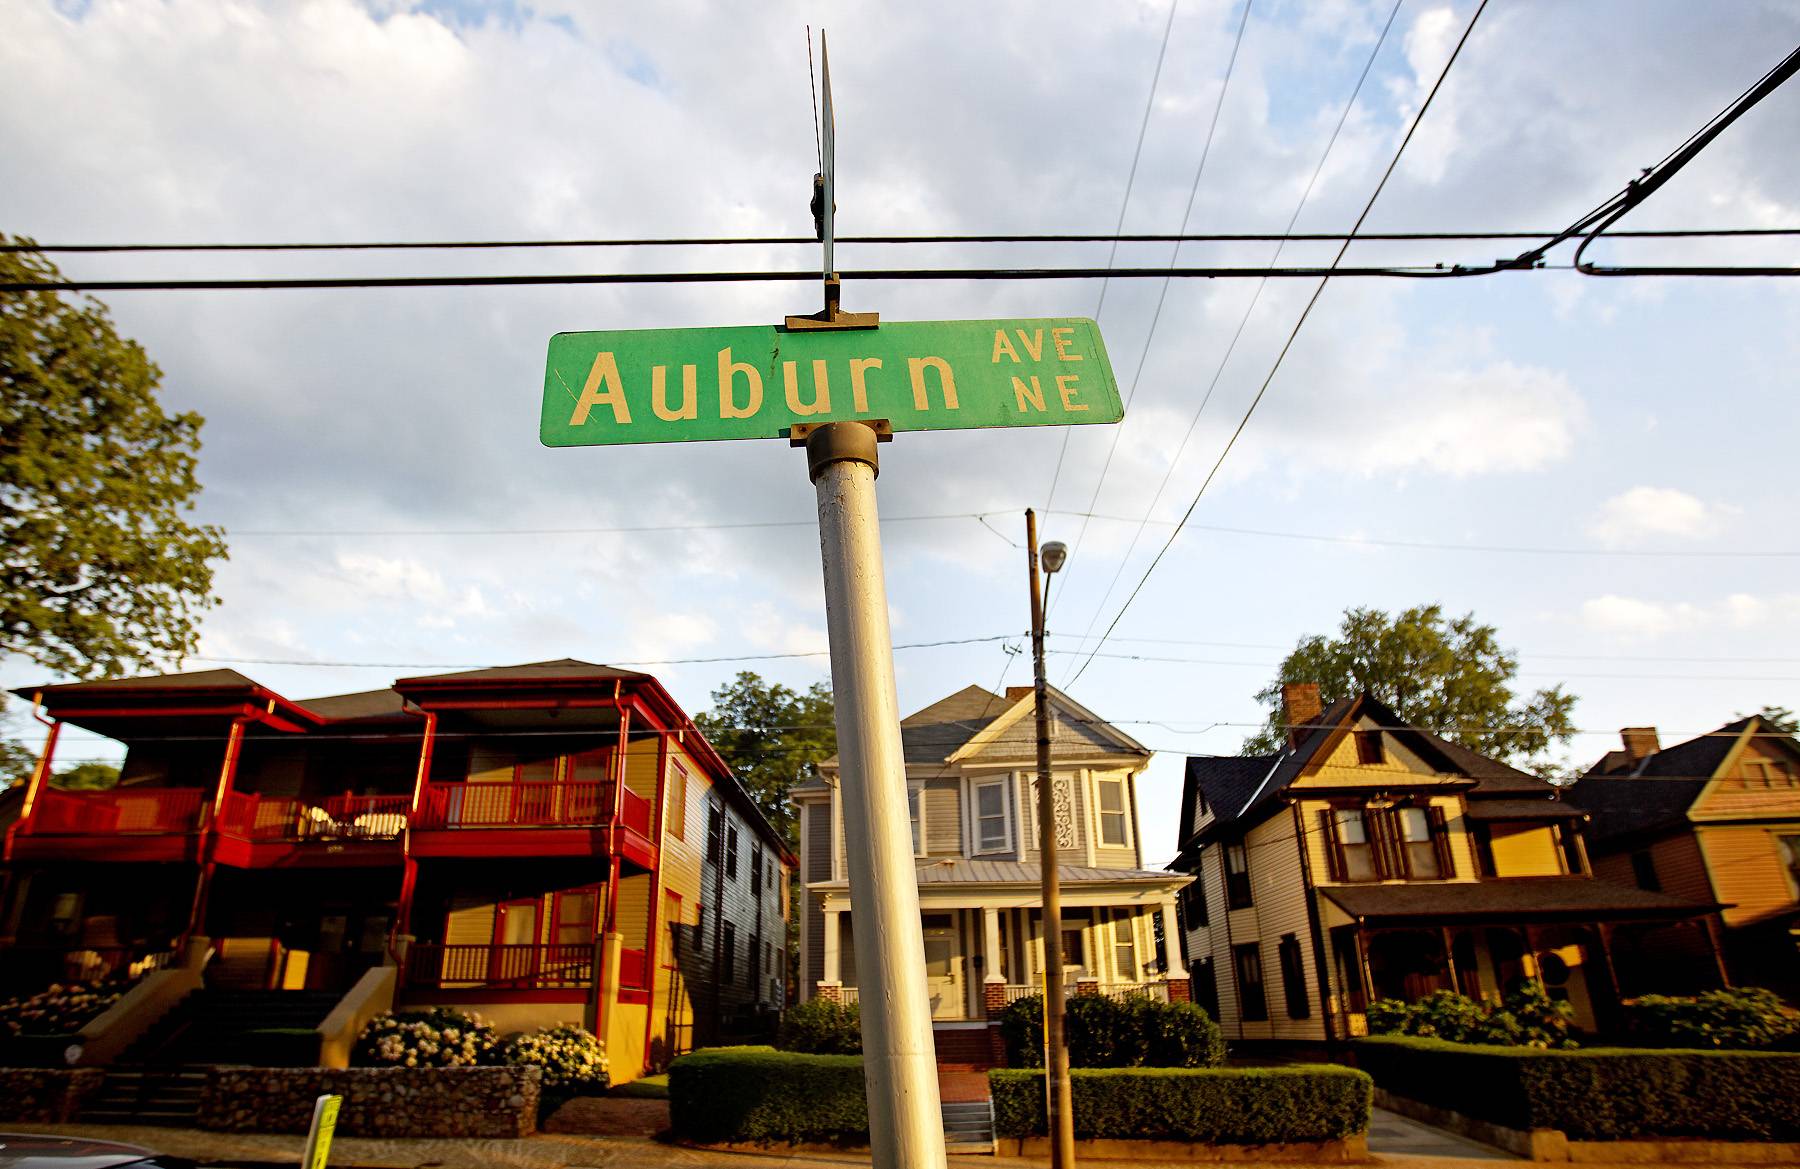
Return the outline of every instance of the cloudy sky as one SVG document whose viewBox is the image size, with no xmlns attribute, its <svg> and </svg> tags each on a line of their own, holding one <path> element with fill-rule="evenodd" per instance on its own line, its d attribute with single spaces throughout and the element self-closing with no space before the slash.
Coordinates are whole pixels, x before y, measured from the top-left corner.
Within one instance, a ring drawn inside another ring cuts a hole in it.
<svg viewBox="0 0 1800 1169">
<path fill-rule="evenodd" d="M 1235 0 L 1180 0 L 1151 100 L 1167 3 L 693 4 L 0 0 L 0 229 L 49 243 L 558 238 L 808 233 L 814 146 L 804 27 L 831 33 L 841 233 L 1110 232 L 1119 219 L 1147 100 L 1151 111 L 1123 224 L 1152 232 L 1193 231 L 1280 231 L 1293 211 L 1391 7 L 1389 0 L 1256 1 L 1203 174 L 1193 183 L 1243 7 Z M 1569 765 L 1586 766 L 1626 724 L 1657 724 L 1669 742 L 1770 702 L 1800 707 L 1800 536 L 1795 536 L 1800 286 L 1777 280 L 1600 280 L 1552 270 L 1455 282 L 1341 281 L 1328 288 L 1237 447 L 1102 652 L 1093 662 L 1072 693 L 1160 751 L 1143 796 L 1148 860 L 1171 852 L 1181 753 L 1233 751 L 1260 715 L 1252 696 L 1297 637 L 1332 628 L 1344 607 L 1440 603 L 1497 624 L 1529 687 L 1562 682 L 1581 697 Z M 232 532 L 195 669 L 230 663 L 296 698 L 370 688 L 431 667 L 576 657 L 610 662 L 815 652 L 825 647 L 817 549 L 803 459 L 780 442 L 546 450 L 535 436 L 546 341 L 560 330 L 768 323 L 815 306 L 814 286 L 691 285 L 676 287 L 113 293 L 115 319 L 162 364 L 168 405 L 205 414 L 202 516 Z M 908 435 L 884 449 L 880 493 L 896 641 L 1003 638 L 897 653 L 901 705 L 913 710 L 961 686 L 1028 683 L 1023 508 L 1074 549 L 1052 609 L 1052 682 L 1067 680 L 1185 509 L 1263 380 L 1312 285 L 1283 280 L 1263 289 L 1227 362 L 1256 280 L 1176 281 L 1151 334 L 1158 282 L 1082 282 L 851 284 L 845 302 L 892 320 L 1096 314 L 1130 405 L 1123 428 L 1052 430 Z M 1367 222 L 1368 230 L 1552 229 L 1570 222 L 1673 149 L 1800 41 L 1800 4 L 1767 0 L 1560 3 L 1494 0 Z M 814 249 L 61 257 L 69 274 L 101 277 L 802 268 Z M 1405 0 L 1298 226 L 1343 231 L 1353 222 L 1473 9 L 1472 1 Z M 1627 223 L 1635 227 L 1800 226 L 1800 84 L 1755 109 Z M 839 266 L 1105 264 L 1100 245 L 839 250 Z M 799 686 L 828 676 L 816 657 L 652 666 L 691 711 L 739 667 Z M 1613 258 L 1800 263 L 1800 243 L 1599 244 Z M 1359 244 L 1350 262 L 1487 262 L 1507 243 Z M 1184 263 L 1267 263 L 1272 245 L 1185 245 Z M 1119 247 L 1118 264 L 1166 265 L 1168 245 Z M 1332 246 L 1290 245 L 1283 261 L 1325 263 Z M 17 660 L 0 668 L 7 686 L 47 679 Z M 65 737 L 65 759 L 100 749 Z"/>
</svg>

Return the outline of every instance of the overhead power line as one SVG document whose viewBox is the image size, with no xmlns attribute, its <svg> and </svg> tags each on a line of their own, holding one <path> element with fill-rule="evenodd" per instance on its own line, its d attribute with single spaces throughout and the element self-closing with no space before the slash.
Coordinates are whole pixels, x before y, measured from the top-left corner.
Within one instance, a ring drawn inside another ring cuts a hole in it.
<svg viewBox="0 0 1800 1169">
<path fill-rule="evenodd" d="M 0 253 L 34 252 L 66 254 L 200 253 L 516 250 L 819 245 L 815 236 L 690 236 L 683 237 L 401 241 L 65 244 L 0 243 Z M 1556 235 L 1559 229 L 1524 230 L 1506 229 L 1343 233 L 1339 232 L 1273 233 L 1026 233 L 839 235 L 838 244 L 917 245 L 968 244 L 1335 242 L 1475 242 L 1512 239 L 1537 240 Z M 1744 237 L 1800 237 L 1800 227 L 1731 227 L 1607 231 L 1611 239 L 1703 239 Z"/>
<path fill-rule="evenodd" d="M 1178 523 L 1117 612 L 1087 659 L 1075 671 L 1066 686 L 1071 686 L 1082 674 L 1142 589 L 1180 533 L 1266 394 L 1291 348 L 1329 281 L 1329 271 L 1319 281 L 1245 412 Z M 1394 155 L 1351 229 L 1350 237 L 1360 230 L 1392 175 L 1412 138 L 1467 42 L 1489 1 L 1481 0 L 1427 95 L 1409 124 Z M 1348 251 L 1351 241 L 1347 239 L 1340 245 L 1331 267 L 1335 269 Z"/>
</svg>

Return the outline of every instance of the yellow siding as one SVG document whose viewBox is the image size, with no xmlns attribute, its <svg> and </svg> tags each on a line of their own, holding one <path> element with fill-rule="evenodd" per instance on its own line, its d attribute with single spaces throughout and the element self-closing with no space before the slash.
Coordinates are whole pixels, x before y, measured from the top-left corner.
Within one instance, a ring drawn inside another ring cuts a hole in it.
<svg viewBox="0 0 1800 1169">
<path fill-rule="evenodd" d="M 1800 787 L 1786 777 L 1800 773 L 1800 767 L 1777 745 L 1753 739 L 1731 760 L 1718 779 L 1702 794 L 1691 813 L 1696 820 L 1754 817 L 1800 817 Z M 1763 764 L 1786 765 L 1788 773 L 1764 770 Z"/>
<path fill-rule="evenodd" d="M 1496 823 L 1491 825 L 1490 838 L 1497 877 L 1557 876 L 1564 873 L 1561 855 L 1554 830 L 1551 826 Z"/>
<path fill-rule="evenodd" d="M 511 783 L 514 776 L 514 760 L 512 754 L 477 744 L 470 751 L 468 782 L 489 783 Z"/>
<path fill-rule="evenodd" d="M 636 874 L 622 878 L 619 883 L 617 908 L 615 916 L 616 931 L 621 934 L 623 947 L 633 949 L 645 949 L 648 936 L 648 913 L 653 884 L 650 874 Z"/>
<path fill-rule="evenodd" d="M 1313 770 L 1295 781 L 1293 787 L 1332 787 L 1391 784 L 1398 780 L 1415 783 L 1422 776 L 1427 777 L 1438 774 L 1404 747 L 1391 735 L 1382 735 L 1384 760 L 1377 764 L 1362 764 L 1358 762 L 1356 742 L 1352 735 L 1346 734 L 1326 758 L 1313 764 Z"/>
<path fill-rule="evenodd" d="M 702 866 L 705 844 L 704 805 L 712 783 L 676 739 L 671 737 L 668 746 L 671 771 L 677 762 L 688 772 L 684 804 L 686 838 L 676 838 L 669 809 L 665 809 L 659 868 L 660 887 L 651 889 L 659 919 L 654 993 L 651 1009 L 622 1007 L 619 1012 L 637 1011 L 637 1047 L 629 1059 L 640 1060 L 644 1042 L 643 1027 L 651 1029 L 650 1048 L 657 1063 L 667 1058 L 671 1023 L 689 1028 L 683 1033 L 691 1037 L 694 1005 L 684 980 L 670 966 L 668 923 L 660 920 L 664 890 L 680 895 L 683 924 L 693 925 L 702 903 Z M 626 933 L 626 944 L 633 948 L 640 946 Z M 621 911 L 626 900 L 621 894 Z"/>
<path fill-rule="evenodd" d="M 660 745 L 656 737 L 633 740 L 627 747 L 625 762 L 625 782 L 628 790 L 648 800 L 654 800 L 656 796 L 657 778 L 657 763 Z"/>
<path fill-rule="evenodd" d="M 493 942 L 496 911 L 493 898 L 470 895 L 457 895 L 453 900 L 446 927 L 445 945 L 489 945 Z"/>
<path fill-rule="evenodd" d="M 1777 833 L 1800 833 L 1800 822 L 1777 830 L 1763 825 L 1726 825 L 1698 827 L 1695 832 L 1711 876 L 1716 899 L 1731 906 L 1722 912 L 1725 923 L 1730 926 L 1748 924 L 1795 905 L 1794 889 L 1776 841 Z"/>
</svg>

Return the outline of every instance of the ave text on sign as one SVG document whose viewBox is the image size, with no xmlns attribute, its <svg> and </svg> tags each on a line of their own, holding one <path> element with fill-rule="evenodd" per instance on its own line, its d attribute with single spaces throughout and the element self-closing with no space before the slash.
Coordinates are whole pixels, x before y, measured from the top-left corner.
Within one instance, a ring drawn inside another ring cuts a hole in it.
<svg viewBox="0 0 1800 1169">
<path fill-rule="evenodd" d="M 561 333 L 550 341 L 540 431 L 546 447 L 780 437 L 796 424 L 885 419 L 895 432 L 1118 422 L 1123 416 L 1118 390 L 1097 324 L 1081 317 L 1044 319 L 886 323 L 871 329 L 788 331 L 774 326 Z"/>
</svg>

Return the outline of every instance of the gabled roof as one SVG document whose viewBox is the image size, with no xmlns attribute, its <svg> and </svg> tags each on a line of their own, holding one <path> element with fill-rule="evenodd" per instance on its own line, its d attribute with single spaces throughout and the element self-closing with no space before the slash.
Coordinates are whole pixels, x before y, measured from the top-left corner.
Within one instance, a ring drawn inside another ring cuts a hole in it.
<svg viewBox="0 0 1800 1169">
<path fill-rule="evenodd" d="M 403 690 L 410 687 L 470 684 L 546 682 L 557 681 L 634 680 L 650 678 L 647 674 L 569 658 L 451 673 L 403 678 L 396 683 L 396 688 Z"/>
<path fill-rule="evenodd" d="M 948 764 L 961 752 L 971 753 L 997 745 L 1018 746 L 1027 738 L 1035 745 L 1035 732 L 1024 716 L 1030 712 L 1034 694 L 1029 687 L 1001 696 L 974 684 L 935 702 L 903 719 L 900 724 L 904 762 L 915 764 Z M 1092 755 L 1123 754 L 1150 756 L 1150 750 L 1052 686 L 1048 706 L 1068 714 L 1052 719 L 1053 755 L 1064 756 L 1074 752 Z M 975 742 L 986 731 L 992 739 L 991 743 Z M 838 762 L 835 755 L 823 764 L 834 769 Z"/>
<path fill-rule="evenodd" d="M 115 679 L 106 679 L 42 686 L 16 688 L 13 693 L 28 700 L 40 692 L 46 697 L 119 693 L 176 693 L 186 691 L 236 690 L 255 690 L 259 684 L 234 669 L 222 668 L 201 671 L 180 672 Z"/>
<path fill-rule="evenodd" d="M 1596 845 L 1639 834 L 1662 832 L 1686 826 L 1692 806 L 1747 734 L 1761 732 L 1767 726 L 1758 715 L 1732 721 L 1715 730 L 1633 761 L 1623 750 L 1606 753 L 1571 789 L 1570 799 L 1592 814 L 1592 839 Z M 1777 740 L 1793 746 L 1792 736 Z"/>
<path fill-rule="evenodd" d="M 1222 827 L 1278 806 L 1282 792 L 1301 776 L 1339 730 L 1367 717 L 1444 775 L 1466 776 L 1475 783 L 1468 793 L 1473 799 L 1533 797 L 1552 802 L 1558 793 L 1548 782 L 1412 725 L 1388 706 L 1366 693 L 1332 702 L 1315 718 L 1291 729 L 1290 747 L 1275 756 L 1190 757 L 1184 786 L 1181 846 L 1184 850 L 1192 843 L 1196 821 L 1195 788 L 1204 797 L 1213 812 L 1215 825 Z"/>
</svg>

